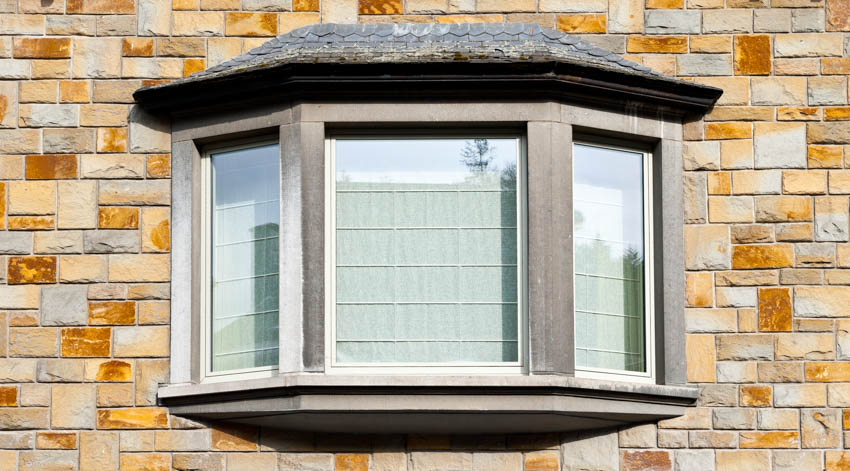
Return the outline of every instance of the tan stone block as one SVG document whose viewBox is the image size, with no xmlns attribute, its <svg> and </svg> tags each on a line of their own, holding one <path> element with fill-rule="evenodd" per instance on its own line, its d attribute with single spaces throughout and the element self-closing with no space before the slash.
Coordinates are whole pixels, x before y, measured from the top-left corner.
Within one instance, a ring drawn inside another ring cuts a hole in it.
<svg viewBox="0 0 850 471">
<path fill-rule="evenodd" d="M 56 355 L 58 346 L 57 337 L 57 329 L 53 328 L 34 328 L 10 328 L 8 335 L 9 343 L 8 352 L 10 357 L 50 357 Z"/>
<path fill-rule="evenodd" d="M 122 62 L 122 77 L 145 78 L 179 78 L 183 77 L 183 72 L 182 61 L 177 58 L 125 58 Z M 104 124 L 103 125 L 114 126 L 117 124 Z"/>
<path fill-rule="evenodd" d="M 801 286 L 794 288 L 794 307 L 795 315 L 802 317 L 850 317 L 850 288 L 837 286 Z"/>
<path fill-rule="evenodd" d="M 19 90 L 18 103 L 56 103 L 57 99 L 57 81 L 49 80 L 38 80 L 40 81 L 25 82 L 19 83 Z M 14 104 L 15 97 L 12 93 L 0 91 L 0 104 L 0 108 L 1 112 L 0 123 L 11 120 L 4 119 L 6 114 L 11 115 L 14 111 L 14 107 L 9 106 L 10 101 Z M 11 126 L 13 123 L 3 123 Z"/>
<path fill-rule="evenodd" d="M 754 194 L 779 194 L 781 191 L 781 174 L 779 170 L 743 170 L 732 173 L 732 193 L 737 195 Z"/>
<path fill-rule="evenodd" d="M 758 321 L 757 309 L 746 308 L 738 310 L 738 332 L 753 332 L 757 331 Z"/>
<path fill-rule="evenodd" d="M 127 105 L 119 104 L 90 104 L 80 106 L 80 126 L 98 126 L 102 127 L 107 126 L 115 127 L 126 126 L 129 109 Z M 141 60 L 139 59 L 127 59 L 124 61 Z"/>
<path fill-rule="evenodd" d="M 135 14 L 135 0 L 66 0 L 67 8 L 67 13 L 84 14 Z"/>
<path fill-rule="evenodd" d="M 169 299 L 170 295 L 170 287 L 168 283 L 157 283 L 153 284 L 144 284 L 132 285 L 128 287 L 127 298 L 130 299 L 144 300 L 159 299 Z"/>
<path fill-rule="evenodd" d="M 686 309 L 685 314 L 685 323 L 687 332 L 736 332 L 737 313 L 735 309 Z"/>
<path fill-rule="evenodd" d="M 787 170 L 782 172 L 783 178 L 783 192 L 787 194 L 824 194 L 826 191 L 826 172 L 813 170 Z"/>
<path fill-rule="evenodd" d="M 80 460 L 79 467 L 80 471 L 117 471 L 119 464 L 119 438 L 117 433 L 113 432 L 80 432 Z"/>
<path fill-rule="evenodd" d="M 125 409 L 97 410 L 97 425 L 99 429 L 160 429 L 168 427 L 168 419 L 166 409 L 160 408 L 129 408 Z"/>
<path fill-rule="evenodd" d="M 713 223 L 744 223 L 753 221 L 753 197 L 741 196 L 728 197 L 724 196 L 713 196 L 708 198 L 708 207 L 709 221 Z"/>
<path fill-rule="evenodd" d="M 70 78 L 71 74 L 70 69 L 70 60 L 32 60 L 32 79 L 61 79 Z"/>
<path fill-rule="evenodd" d="M 222 13 L 218 12 L 202 12 L 178 11 L 172 13 L 173 35 L 178 36 L 211 36 L 224 34 L 224 18 Z"/>
<path fill-rule="evenodd" d="M 58 228 L 63 229 L 95 228 L 97 219 L 97 183 L 93 181 L 60 181 L 58 185 Z"/>
<path fill-rule="evenodd" d="M 23 156 L 13 155 L 0 155 L 0 178 L 6 180 L 23 179 Z M 4 206 L 0 210 L 0 219 L 2 219 L 2 215 L 5 214 L 5 198 L 2 198 L 4 201 L 0 206 Z M 5 194 L 5 184 L 4 182 L 2 193 Z M 2 223 L 0 223 L 0 227 L 2 227 Z"/>
<path fill-rule="evenodd" d="M 557 16 L 556 28 L 567 33 L 583 33 L 587 34 L 598 33 L 606 33 L 607 17 L 603 14 L 563 14 Z"/>
<path fill-rule="evenodd" d="M 784 106 L 795 105 L 806 105 L 807 90 L 805 77 L 755 77 L 751 79 L 752 104 L 757 105 L 780 105 Z"/>
<path fill-rule="evenodd" d="M 715 343 L 713 335 L 700 335 L 688 334 L 686 338 L 687 377 L 689 382 L 715 382 Z"/>
<path fill-rule="evenodd" d="M 225 35 L 230 36 L 248 36 L 252 37 L 263 36 L 273 36 L 277 34 L 277 28 L 278 24 L 277 15 L 273 13 L 255 13 L 229 12 L 225 14 Z"/>
<path fill-rule="evenodd" d="M 686 273 L 686 295 L 687 299 L 686 304 L 690 307 L 709 307 L 713 305 L 714 298 L 713 295 L 713 275 L 710 273 Z"/>
<path fill-rule="evenodd" d="M 135 324 L 136 316 L 136 303 L 133 301 L 104 301 L 100 302 L 89 302 L 88 307 L 88 321 L 90 325 L 131 325 Z"/>
<path fill-rule="evenodd" d="M 775 358 L 778 360 L 793 360 L 797 359 L 816 360 L 826 360 L 833 359 L 835 355 L 833 346 L 834 338 L 832 334 L 811 334 L 795 333 L 793 334 L 777 335 L 775 345 Z"/>
<path fill-rule="evenodd" d="M 120 454 L 120 469 L 123 471 L 170 471 L 170 455 L 166 453 L 141 453 L 137 454 Z"/>
<path fill-rule="evenodd" d="M 93 82 L 93 101 L 104 103 L 133 103 L 132 93 L 137 89 L 141 87 L 141 81 L 137 80 L 98 80 Z"/>
<path fill-rule="evenodd" d="M 814 107 L 779 107 L 777 110 L 777 120 L 782 121 L 816 121 L 820 120 L 820 108 Z"/>
<path fill-rule="evenodd" d="M 114 356 L 119 357 L 164 357 L 168 355 L 170 344 L 169 328 L 166 326 L 146 326 L 142 327 L 119 327 L 114 329 Z"/>
<path fill-rule="evenodd" d="M 825 272 L 825 279 L 827 284 L 834 285 L 845 285 L 850 284 L 850 270 L 830 270 Z"/>
<path fill-rule="evenodd" d="M 711 35 L 709 36 L 694 36 L 690 37 L 689 45 L 691 53 L 733 53 L 731 36 L 727 35 Z"/>
<path fill-rule="evenodd" d="M 770 39 L 770 35 L 736 35 L 734 38 L 734 71 L 735 75 L 770 75 L 772 67 L 771 60 L 772 55 Z"/>
<path fill-rule="evenodd" d="M 59 281 L 65 283 L 81 283 L 102 282 L 106 280 L 107 270 L 107 262 L 105 257 L 96 255 L 79 255 L 75 256 L 63 256 L 59 257 Z"/>
<path fill-rule="evenodd" d="M 48 181 L 13 181 L 8 183 L 8 215 L 24 214 L 39 215 L 55 214 L 56 192 L 56 182 Z"/>
<path fill-rule="evenodd" d="M 143 178 L 146 172 L 145 167 L 146 165 L 145 156 L 133 154 L 92 154 L 81 156 L 81 177 L 86 178 L 113 179 L 125 178 L 128 179 Z"/>
<path fill-rule="evenodd" d="M 728 227 L 715 225 L 689 226 L 685 227 L 685 254 L 686 268 L 690 270 L 712 270 L 730 268 L 730 255 L 729 232 Z"/>
<path fill-rule="evenodd" d="M 63 449 L 68 450 L 77 448 L 77 433 L 64 433 L 56 432 L 52 433 L 48 432 L 38 432 L 36 438 L 36 449 Z"/>
<path fill-rule="evenodd" d="M 99 384 L 97 387 L 97 407 L 126 407 L 133 406 L 133 401 L 134 389 L 132 384 Z"/>
<path fill-rule="evenodd" d="M 802 443 L 802 448 L 834 448 L 840 446 L 841 438 L 841 411 L 833 409 L 828 409 L 812 410 L 810 409 L 801 411 L 801 421 Z"/>
<path fill-rule="evenodd" d="M 848 200 L 846 196 L 815 197 L 815 240 L 820 241 L 847 241 L 850 230 L 850 221 L 848 221 Z"/>
<path fill-rule="evenodd" d="M 127 181 L 101 182 L 99 190 L 99 203 L 105 205 L 166 205 L 170 203 L 170 182 L 163 180 L 151 180 L 147 181 Z"/>
<path fill-rule="evenodd" d="M 292 13 L 279 13 L 279 25 L 278 30 L 279 34 L 284 34 L 301 27 L 320 22 L 319 13 L 297 12 Z M 295 0 L 293 3 L 294 6 L 299 0 Z"/>
<path fill-rule="evenodd" d="M 809 223 L 803 224 L 780 224 L 776 226 L 776 238 L 777 242 L 788 242 L 813 241 L 813 225 Z"/>
<path fill-rule="evenodd" d="M 97 128 L 97 151 L 105 153 L 112 152 L 127 152 L 127 128 Z"/>
<path fill-rule="evenodd" d="M 774 38 L 774 51 L 775 57 L 814 57 L 835 56 L 839 57 L 843 55 L 843 38 L 841 34 L 818 33 L 796 33 L 792 34 L 776 34 Z"/>
<path fill-rule="evenodd" d="M 792 266 L 794 253 L 793 247 L 789 244 L 776 244 L 774 245 L 744 245 L 734 246 L 732 250 L 732 268 L 737 269 L 764 268 L 775 268 L 788 267 Z"/>
<path fill-rule="evenodd" d="M 156 405 L 157 401 L 157 391 L 160 384 L 169 382 L 169 367 L 168 360 L 136 360 L 136 366 L 135 389 L 135 402 L 137 406 Z"/>
<path fill-rule="evenodd" d="M 732 140 L 721 142 L 720 150 L 721 154 L 720 160 L 721 168 L 726 169 L 744 169 L 753 167 L 753 147 L 752 140 Z"/>
<path fill-rule="evenodd" d="M 170 258 L 168 254 L 139 254 L 117 255 L 109 255 L 109 282 L 116 282 L 168 281 L 170 277 Z"/>
<path fill-rule="evenodd" d="M 813 220 L 811 198 L 800 196 L 764 196 L 756 198 L 756 220 L 760 222 L 784 222 L 809 221 Z"/>
<path fill-rule="evenodd" d="M 21 393 L 20 406 L 25 407 L 46 407 L 50 405 L 50 385 L 46 384 L 21 384 L 20 389 Z"/>
<path fill-rule="evenodd" d="M 644 29 L 644 2 L 635 0 L 621 1 L 623 0 L 609 0 L 608 5 L 608 33 L 641 33 Z"/>
<path fill-rule="evenodd" d="M 61 355 L 64 357 L 104 357 L 109 355 L 110 351 L 111 328 L 65 328 L 61 330 Z"/>
<path fill-rule="evenodd" d="M 770 432 L 740 432 L 740 446 L 742 449 L 753 448 L 798 448 L 800 440 L 798 432 L 774 431 Z"/>
<path fill-rule="evenodd" d="M 773 226 L 767 225 L 751 224 L 753 225 L 736 225 L 731 227 L 731 241 L 736 244 L 759 243 L 774 242 L 774 235 Z"/>
<path fill-rule="evenodd" d="M 685 142 L 683 145 L 683 158 L 685 162 L 685 170 L 718 170 L 720 158 L 720 147 L 718 142 Z"/>
<path fill-rule="evenodd" d="M 687 36 L 654 36 L 628 36 L 626 51 L 632 53 L 684 53 L 688 52 L 688 40 Z"/>
<path fill-rule="evenodd" d="M 151 301 L 147 302 L 142 302 L 138 303 L 139 324 L 168 324 L 170 317 L 170 303 L 167 301 Z"/>
<path fill-rule="evenodd" d="M 662 420 L 658 422 L 659 429 L 681 429 L 686 430 L 703 429 L 707 429 L 711 428 L 711 409 L 703 407 L 687 408 L 684 415 L 674 418 Z M 707 338 L 712 336 L 703 336 Z"/>
<path fill-rule="evenodd" d="M 74 78 L 116 78 L 120 76 L 120 61 L 122 49 L 121 39 L 115 38 L 82 38 L 78 37 L 73 39 L 72 47 L 74 56 L 72 73 Z"/>
<path fill-rule="evenodd" d="M 80 428 L 87 429 L 94 428 L 95 420 L 95 408 L 96 398 L 94 385 L 78 384 L 57 384 L 52 387 L 51 403 L 59 407 L 51 407 L 51 428 L 67 429 Z"/>
<path fill-rule="evenodd" d="M 170 250 L 170 212 L 169 208 L 144 208 L 142 211 L 142 250 L 145 252 L 166 252 Z"/>
</svg>

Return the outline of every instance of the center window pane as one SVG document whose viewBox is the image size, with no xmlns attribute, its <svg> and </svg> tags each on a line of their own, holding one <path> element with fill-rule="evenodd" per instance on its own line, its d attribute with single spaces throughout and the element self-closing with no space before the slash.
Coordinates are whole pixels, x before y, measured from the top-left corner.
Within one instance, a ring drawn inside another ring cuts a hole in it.
<svg viewBox="0 0 850 471">
<path fill-rule="evenodd" d="M 410 363 L 421 364 L 518 362 L 519 352 L 517 185 L 518 140 L 514 138 L 438 138 L 378 139 L 350 138 L 335 140 L 335 361 L 340 364 Z"/>
</svg>

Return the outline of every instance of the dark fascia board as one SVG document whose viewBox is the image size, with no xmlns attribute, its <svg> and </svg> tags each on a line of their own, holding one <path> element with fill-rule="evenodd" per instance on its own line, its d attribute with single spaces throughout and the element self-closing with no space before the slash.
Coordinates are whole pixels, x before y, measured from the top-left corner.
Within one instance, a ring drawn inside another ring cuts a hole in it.
<svg viewBox="0 0 850 471">
<path fill-rule="evenodd" d="M 722 94 L 722 89 L 664 77 L 653 77 L 558 62 L 498 63 L 461 62 L 454 63 L 376 64 L 288 64 L 203 80 L 141 88 L 132 95 L 139 105 L 153 113 L 169 113 L 176 116 L 248 106 L 276 100 L 318 100 L 453 99 L 507 98 L 514 99 L 559 99 L 596 106 L 628 105 L 649 110 L 661 108 L 673 115 L 704 115 Z"/>
<path fill-rule="evenodd" d="M 513 377 L 441 377 L 349 378 L 313 374 L 312 378 L 274 378 L 237 384 L 177 385 L 159 389 L 159 402 L 175 415 L 204 420 L 216 420 L 270 427 L 284 430 L 329 433 L 347 430 L 357 433 L 418 433 L 471 434 L 564 432 L 659 420 L 680 416 L 697 401 L 698 389 L 693 387 L 621 383 L 557 376 Z"/>
</svg>

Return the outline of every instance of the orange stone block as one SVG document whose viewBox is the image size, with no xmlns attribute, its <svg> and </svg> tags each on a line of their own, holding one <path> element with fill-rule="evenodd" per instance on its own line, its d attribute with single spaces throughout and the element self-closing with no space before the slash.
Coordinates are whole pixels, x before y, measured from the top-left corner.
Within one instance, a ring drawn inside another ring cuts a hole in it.
<svg viewBox="0 0 850 471">
<path fill-rule="evenodd" d="M 60 102 L 65 103 L 86 103 L 90 101 L 90 91 L 89 82 L 85 81 L 74 81 L 64 80 L 59 82 Z"/>
<path fill-rule="evenodd" d="M 369 454 L 337 454 L 335 457 L 335 471 L 369 471 Z"/>
<path fill-rule="evenodd" d="M 170 177 L 170 154 L 152 154 L 147 157 L 147 176 L 150 178 L 165 178 Z"/>
<path fill-rule="evenodd" d="M 90 325 L 131 325 L 135 324 L 135 315 L 136 301 L 103 301 L 101 302 L 89 302 L 88 311 Z"/>
<path fill-rule="evenodd" d="M 807 362 L 805 365 L 805 380 L 811 382 L 846 382 L 850 381 L 850 362 Z"/>
<path fill-rule="evenodd" d="M 125 152 L 127 151 L 127 138 L 128 136 L 126 128 L 97 128 L 97 151 L 102 153 Z"/>
<path fill-rule="evenodd" d="M 845 121 L 850 120 L 850 107 L 828 107 L 824 109 L 824 121 Z"/>
<path fill-rule="evenodd" d="M 739 245 L 733 247 L 732 260 L 732 269 L 771 268 L 776 268 L 789 267 L 793 265 L 793 258 L 794 252 L 793 247 L 789 244 L 777 244 L 773 245 Z"/>
<path fill-rule="evenodd" d="M 0 407 L 13 407 L 18 406 L 18 399 L 17 401 L 18 390 L 17 386 L 0 386 Z"/>
<path fill-rule="evenodd" d="M 799 448 L 799 432 L 773 431 L 771 432 L 740 432 L 740 448 L 745 449 L 752 449 Z"/>
<path fill-rule="evenodd" d="M 607 17 L 603 14 L 565 14 L 561 15 L 557 15 L 557 21 L 556 25 L 558 29 L 567 33 L 605 33 L 607 28 Z"/>
<path fill-rule="evenodd" d="M 850 58 L 821 58 L 821 75 L 850 75 Z"/>
<path fill-rule="evenodd" d="M 781 121 L 815 121 L 820 120 L 820 115 L 819 108 L 815 107 L 779 107 L 777 110 L 777 119 Z"/>
<path fill-rule="evenodd" d="M 98 227 L 104 229 L 137 229 L 139 226 L 139 208 L 133 207 L 100 207 L 98 214 Z"/>
<path fill-rule="evenodd" d="M 247 36 L 251 37 L 270 36 L 276 36 L 278 23 L 276 14 L 272 13 L 256 13 L 228 12 L 225 16 L 225 34 L 228 36 Z"/>
<path fill-rule="evenodd" d="M 184 59 L 184 71 L 183 75 L 186 77 L 192 74 L 205 70 L 205 59 L 197 58 Z"/>
<path fill-rule="evenodd" d="M 735 75 L 767 75 L 771 74 L 772 64 L 771 60 L 772 52 L 769 35 L 739 35 L 734 37 L 734 71 Z"/>
<path fill-rule="evenodd" d="M 128 57 L 150 57 L 154 55 L 154 42 L 153 38 L 124 38 L 122 42 L 122 55 Z"/>
<path fill-rule="evenodd" d="M 8 219 L 8 226 L 9 230 L 51 230 L 55 228 L 54 216 L 10 216 Z"/>
<path fill-rule="evenodd" d="M 111 328 L 63 328 L 61 331 L 61 357 L 106 357 L 110 355 Z"/>
<path fill-rule="evenodd" d="M 827 0 L 826 5 L 826 31 L 850 31 L 850 0 Z"/>
<path fill-rule="evenodd" d="M 526 453 L 524 459 L 524 471 L 560 471 L 560 466 L 557 452 L 540 452 L 536 453 Z"/>
<path fill-rule="evenodd" d="M 120 467 L 121 471 L 171 471 L 169 454 L 163 453 L 126 453 L 121 455 L 120 460 Z"/>
<path fill-rule="evenodd" d="M 711 172 L 707 174 L 708 190 L 708 194 L 713 195 L 731 195 L 731 179 L 730 172 Z"/>
<path fill-rule="evenodd" d="M 141 429 L 164 428 L 168 428 L 168 416 L 166 410 L 161 408 L 129 408 L 125 409 L 119 409 L 97 410 L 97 429 Z"/>
<path fill-rule="evenodd" d="M 72 154 L 41 154 L 37 155 L 27 155 L 25 159 L 25 175 L 28 180 L 59 179 L 73 179 L 77 178 L 77 156 Z"/>
<path fill-rule="evenodd" d="M 825 456 L 825 471 L 850 471 L 850 452 L 838 451 L 826 451 Z"/>
<path fill-rule="evenodd" d="M 402 0 L 359 0 L 359 14 L 368 15 L 397 14 L 403 14 L 403 9 Z"/>
<path fill-rule="evenodd" d="M 758 293 L 758 304 L 759 326 L 759 331 L 769 332 L 792 331 L 792 309 L 790 288 L 761 288 Z"/>
<path fill-rule="evenodd" d="M 772 400 L 772 390 L 770 386 L 756 385 L 742 385 L 740 391 L 740 396 L 741 406 L 752 407 L 767 407 L 771 406 Z"/>
<path fill-rule="evenodd" d="M 620 468 L 623 471 L 642 471 L 647 470 L 668 471 L 672 471 L 672 464 L 669 451 L 650 451 L 620 451 L 620 458 L 621 463 Z"/>
<path fill-rule="evenodd" d="M 135 0 L 66 0 L 66 12 L 69 14 L 135 14 Z"/>
<path fill-rule="evenodd" d="M 58 259 L 54 256 L 24 256 L 22 257 L 10 257 L 8 261 L 8 268 L 7 275 L 9 284 L 55 283 L 57 278 L 56 268 Z"/>
<path fill-rule="evenodd" d="M 226 451 L 257 451 L 257 445 L 258 429 L 252 426 L 235 424 L 220 424 L 213 425 L 211 437 L 213 450 Z"/>
<path fill-rule="evenodd" d="M 847 430 L 850 429 L 850 409 L 845 409 L 842 411 L 842 415 L 843 429 Z"/>
<path fill-rule="evenodd" d="M 54 449 L 67 450 L 76 449 L 77 445 L 77 437 L 76 433 L 42 432 L 38 432 L 36 439 L 36 449 Z"/>
<path fill-rule="evenodd" d="M 293 11 L 319 11 L 319 0 L 293 0 L 292 5 Z"/>
<path fill-rule="evenodd" d="M 843 146 L 834 145 L 808 145 L 808 168 L 841 168 L 843 160 Z"/>
<path fill-rule="evenodd" d="M 65 59 L 70 58 L 70 38 L 54 38 L 50 37 L 30 38 L 14 38 L 13 45 L 13 53 L 15 58 L 44 59 Z"/>
<path fill-rule="evenodd" d="M 133 379 L 132 372 L 132 367 L 130 363 L 118 360 L 112 360 L 101 363 L 98 367 L 98 370 L 95 377 L 96 381 L 118 381 L 116 382 L 130 381 Z"/>
<path fill-rule="evenodd" d="M 646 0 L 645 7 L 648 9 L 679 9 L 683 8 L 684 4 L 684 0 Z"/>
<path fill-rule="evenodd" d="M 688 53 L 688 40 L 686 36 L 628 36 L 627 51 L 633 53 Z"/>
<path fill-rule="evenodd" d="M 705 124 L 705 138 L 709 140 L 724 139 L 743 139 L 752 137 L 752 125 L 747 122 L 722 122 L 720 123 L 714 122 Z"/>
<path fill-rule="evenodd" d="M 5 227 L 6 209 L 6 182 L 0 182 L 0 228 Z"/>
<path fill-rule="evenodd" d="M 160 79 L 158 80 L 150 79 L 146 79 L 141 81 L 141 85 L 142 87 L 146 87 L 165 84 L 171 82 L 171 80 L 164 80 Z"/>
</svg>

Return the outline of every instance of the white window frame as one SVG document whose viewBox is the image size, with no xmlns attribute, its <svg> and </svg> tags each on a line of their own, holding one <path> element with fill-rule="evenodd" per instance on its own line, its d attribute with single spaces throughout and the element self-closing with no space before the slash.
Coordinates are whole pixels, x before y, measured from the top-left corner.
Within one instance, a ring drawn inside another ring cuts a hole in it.
<svg viewBox="0 0 850 471">
<path fill-rule="evenodd" d="M 646 372 L 637 372 L 622 370 L 586 367 L 575 364 L 575 376 L 581 378 L 647 383 L 656 384 L 655 332 L 656 316 L 654 297 L 654 282 L 653 199 L 654 189 L 652 176 L 653 172 L 653 153 L 638 146 L 634 146 L 611 144 L 608 140 L 574 139 L 572 143 L 574 157 L 575 153 L 575 146 L 580 145 L 641 154 L 643 158 L 643 202 L 644 212 L 643 216 L 644 240 L 644 297 L 644 341 Z M 574 338 L 577 344 L 578 334 L 576 330 L 578 324 L 574 321 Z M 575 267 L 575 241 L 573 237 L 573 267 Z M 575 299 L 576 284 L 573 276 L 573 298 Z M 575 179 L 573 166 L 572 188 L 575 192 Z M 575 306 L 572 314 L 575 321 Z"/>
<path fill-rule="evenodd" d="M 526 190 L 527 148 L 525 134 L 509 132 L 483 132 L 472 129 L 467 129 L 460 131 L 453 131 L 424 133 L 420 132 L 342 133 L 328 134 L 325 139 L 325 294 L 325 373 L 351 375 L 459 375 L 525 375 L 528 371 L 528 353 L 527 252 L 527 194 Z M 336 289 L 335 233 L 336 157 L 336 143 L 338 139 L 424 139 L 429 138 L 437 139 L 444 138 L 494 138 L 515 139 L 517 147 L 517 249 L 518 289 L 517 293 L 518 311 L 518 362 L 413 363 L 396 362 L 357 364 L 339 364 L 336 360 Z"/>
<path fill-rule="evenodd" d="M 213 233 L 212 220 L 212 196 L 214 172 L 211 158 L 213 154 L 273 145 L 279 146 L 279 140 L 271 137 L 266 138 L 252 139 L 205 147 L 201 159 L 201 215 L 200 219 L 202 228 L 200 266 L 201 278 L 200 302 L 200 376 L 203 383 L 263 378 L 277 376 L 279 364 L 259 367 L 219 371 L 212 371 L 212 330 L 212 237 Z M 278 197 L 281 202 L 281 179 L 278 175 Z"/>
</svg>

